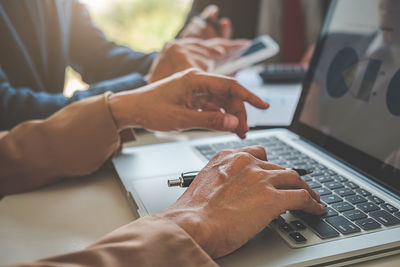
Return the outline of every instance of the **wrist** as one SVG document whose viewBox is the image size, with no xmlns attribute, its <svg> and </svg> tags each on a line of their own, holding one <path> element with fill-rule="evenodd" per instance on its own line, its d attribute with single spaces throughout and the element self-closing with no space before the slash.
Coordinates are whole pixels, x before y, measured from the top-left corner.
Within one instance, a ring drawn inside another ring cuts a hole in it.
<svg viewBox="0 0 400 267">
<path fill-rule="evenodd" d="M 108 103 L 111 114 L 114 120 L 118 130 L 122 130 L 129 127 L 133 127 L 137 126 L 135 120 L 136 116 L 135 107 L 136 107 L 135 103 L 135 95 L 131 94 L 121 93 L 116 94 L 112 94 L 108 96 Z"/>
<path fill-rule="evenodd" d="M 211 226 L 208 220 L 205 220 L 204 218 L 198 210 L 184 209 L 180 209 L 168 208 L 155 215 L 169 220 L 175 223 L 187 233 L 206 253 L 212 256 L 215 249 L 213 245 L 211 231 Z"/>
</svg>

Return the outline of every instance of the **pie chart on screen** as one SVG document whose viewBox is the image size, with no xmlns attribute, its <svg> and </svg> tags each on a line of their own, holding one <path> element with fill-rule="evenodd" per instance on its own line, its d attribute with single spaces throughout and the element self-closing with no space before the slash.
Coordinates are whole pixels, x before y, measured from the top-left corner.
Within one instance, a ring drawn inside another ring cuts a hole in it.
<svg viewBox="0 0 400 267">
<path fill-rule="evenodd" d="M 327 75 L 326 86 L 329 95 L 334 98 L 339 98 L 345 95 L 349 90 L 354 80 L 356 73 L 358 65 L 358 56 L 355 50 L 349 47 L 345 47 L 337 53 L 329 66 Z"/>
<path fill-rule="evenodd" d="M 387 90 L 386 101 L 386 102 L 389 112 L 395 116 L 400 116 L 400 70 L 398 70 L 390 82 Z"/>
</svg>

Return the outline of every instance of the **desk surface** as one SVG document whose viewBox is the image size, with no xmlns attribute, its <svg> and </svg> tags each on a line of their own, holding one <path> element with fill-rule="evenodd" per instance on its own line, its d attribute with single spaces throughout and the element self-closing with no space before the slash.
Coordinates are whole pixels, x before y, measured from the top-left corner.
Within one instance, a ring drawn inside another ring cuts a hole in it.
<svg viewBox="0 0 400 267">
<path fill-rule="evenodd" d="M 28 261 L 82 249 L 93 243 L 107 233 L 137 218 L 137 214 L 132 212 L 115 176 L 111 172 L 103 171 L 86 177 L 71 179 L 33 192 L 5 197 L 0 202 L 0 265 Z M 140 133 L 138 145 L 175 139 L 182 140 L 204 135 L 204 131 L 181 134 L 158 134 Z M 351 266 L 400 266 L 400 255 L 392 256 Z M 211 133 L 206 134 L 216 135 L 221 133 Z"/>
</svg>

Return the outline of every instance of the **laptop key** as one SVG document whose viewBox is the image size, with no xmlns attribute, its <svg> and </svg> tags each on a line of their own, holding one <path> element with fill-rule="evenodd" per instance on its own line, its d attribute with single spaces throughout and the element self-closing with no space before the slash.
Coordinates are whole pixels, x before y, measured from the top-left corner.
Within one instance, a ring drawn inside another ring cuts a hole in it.
<svg viewBox="0 0 400 267">
<path fill-rule="evenodd" d="M 354 208 L 350 203 L 346 202 L 338 202 L 340 203 L 336 203 L 332 204 L 332 207 L 336 210 L 340 212 L 342 212 L 354 209 Z"/>
<path fill-rule="evenodd" d="M 355 194 L 355 192 L 348 188 L 343 188 L 335 190 L 334 191 L 334 192 L 342 197 L 353 195 Z"/>
<path fill-rule="evenodd" d="M 384 203 L 380 205 L 383 209 L 391 213 L 393 213 L 399 211 L 397 208 L 388 203 Z"/>
<path fill-rule="evenodd" d="M 312 178 L 308 175 L 303 175 L 305 176 L 301 176 L 303 180 L 305 180 L 307 182 L 312 180 Z"/>
<path fill-rule="evenodd" d="M 323 176 L 314 177 L 315 180 L 321 183 L 326 183 L 331 182 L 334 180 L 331 177 L 322 175 Z"/>
<path fill-rule="evenodd" d="M 211 154 L 206 154 L 204 155 L 207 160 L 210 160 L 214 157 L 215 153 Z"/>
<path fill-rule="evenodd" d="M 308 240 L 305 237 L 298 232 L 292 232 L 294 233 L 290 233 L 289 236 L 297 243 L 304 243 Z"/>
<path fill-rule="evenodd" d="M 337 175 L 337 173 L 333 171 L 328 169 L 328 170 L 325 171 L 326 173 L 332 176 Z"/>
<path fill-rule="evenodd" d="M 317 164 L 316 167 L 317 168 L 321 170 L 323 170 L 327 169 L 327 167 L 321 164 Z"/>
<path fill-rule="evenodd" d="M 332 194 L 332 192 L 326 188 L 322 187 L 318 188 L 316 188 L 313 190 L 321 196 Z"/>
<path fill-rule="evenodd" d="M 369 200 L 375 204 L 378 205 L 382 203 L 384 203 L 384 201 L 378 197 L 373 195 L 372 195 L 368 197 Z"/>
<path fill-rule="evenodd" d="M 353 196 L 348 196 L 344 199 L 346 200 L 353 204 L 364 203 L 362 202 L 367 202 L 367 200 L 363 197 L 359 195 L 351 195 Z"/>
<path fill-rule="evenodd" d="M 313 173 L 310 174 L 310 176 L 315 177 L 324 176 L 325 175 L 322 171 L 318 170 L 314 170 Z"/>
<path fill-rule="evenodd" d="M 343 215 L 347 218 L 353 221 L 361 219 L 367 218 L 367 215 L 361 211 L 357 209 L 356 209 L 348 211 L 344 212 L 343 211 Z"/>
<path fill-rule="evenodd" d="M 321 201 L 322 199 L 325 203 L 330 204 L 340 202 L 344 200 L 338 196 L 333 194 L 331 195 L 321 196 Z"/>
<path fill-rule="evenodd" d="M 335 217 L 330 217 L 326 219 L 327 222 L 333 226 L 340 232 L 345 235 L 348 234 L 358 232 L 360 231 L 360 228 L 358 227 L 342 216 L 333 216 Z"/>
<path fill-rule="evenodd" d="M 380 211 L 374 211 L 369 214 L 370 216 L 385 226 L 389 226 L 393 225 L 398 224 L 400 223 L 400 219 L 397 218 L 392 215 L 386 211 L 382 210 L 378 210 Z"/>
<path fill-rule="evenodd" d="M 321 216 L 325 218 L 329 217 L 336 216 L 339 214 L 333 209 L 334 208 L 329 207 L 326 208 L 326 213 Z"/>
<path fill-rule="evenodd" d="M 358 203 L 357 208 L 363 211 L 364 212 L 368 213 L 372 211 L 379 210 L 380 208 L 376 205 L 370 202 L 367 202 L 363 203 L 359 204 Z"/>
<path fill-rule="evenodd" d="M 332 190 L 340 188 L 343 188 L 344 187 L 341 183 L 337 182 L 329 182 L 325 184 L 325 186 Z"/>
<path fill-rule="evenodd" d="M 334 179 L 338 181 L 343 183 L 344 182 L 348 181 L 349 180 L 341 175 L 337 175 L 332 177 L 334 178 Z"/>
<path fill-rule="evenodd" d="M 348 187 L 352 189 L 356 189 L 360 187 L 356 184 L 352 182 L 348 181 L 348 182 L 343 183 Z"/>
<path fill-rule="evenodd" d="M 301 221 L 297 220 L 296 220 L 294 221 L 293 221 L 290 223 L 292 227 L 296 230 L 303 230 L 307 228 Z"/>
<path fill-rule="evenodd" d="M 334 237 L 339 236 L 339 234 L 334 228 L 324 221 L 318 216 L 310 215 L 311 214 L 302 213 L 301 218 L 303 221 L 307 223 L 310 227 L 321 239 L 325 239 Z"/>
<path fill-rule="evenodd" d="M 360 188 L 359 188 L 355 190 L 356 192 L 364 197 L 366 197 L 372 194 L 368 191 L 364 189 Z"/>
<path fill-rule="evenodd" d="M 382 227 L 381 226 L 379 223 L 374 220 L 370 218 L 364 218 L 366 219 L 357 220 L 355 223 L 364 230 L 370 230 L 378 228 Z"/>
<path fill-rule="evenodd" d="M 281 231 L 288 233 L 292 232 L 293 231 L 295 230 L 288 224 L 286 223 L 279 223 L 279 227 Z"/>
<path fill-rule="evenodd" d="M 311 187 L 309 188 L 313 188 L 312 189 L 321 187 L 321 184 L 317 183 L 319 182 L 312 181 L 308 181 L 307 184 Z"/>
<path fill-rule="evenodd" d="M 395 211 L 394 215 L 399 218 L 400 218 L 400 211 L 396 212 Z"/>
<path fill-rule="evenodd" d="M 272 222 L 279 224 L 281 224 L 286 223 L 285 219 L 281 216 L 279 216 L 275 218 Z"/>
</svg>

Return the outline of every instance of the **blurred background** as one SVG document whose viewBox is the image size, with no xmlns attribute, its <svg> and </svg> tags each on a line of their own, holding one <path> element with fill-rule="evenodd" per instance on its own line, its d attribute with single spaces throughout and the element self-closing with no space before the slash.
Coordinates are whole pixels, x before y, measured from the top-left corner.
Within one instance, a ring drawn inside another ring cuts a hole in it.
<svg viewBox="0 0 400 267">
<path fill-rule="evenodd" d="M 130 46 L 139 51 L 148 52 L 161 49 L 164 43 L 174 38 L 182 26 L 191 5 L 192 0 L 81 0 L 88 8 L 95 24 L 104 31 L 107 37 L 118 44 Z M 82 81 L 80 75 L 70 68 L 67 68 L 66 85 L 64 91 L 65 96 L 71 96 L 75 90 L 83 90 L 87 88 L 87 84 Z"/>
</svg>

